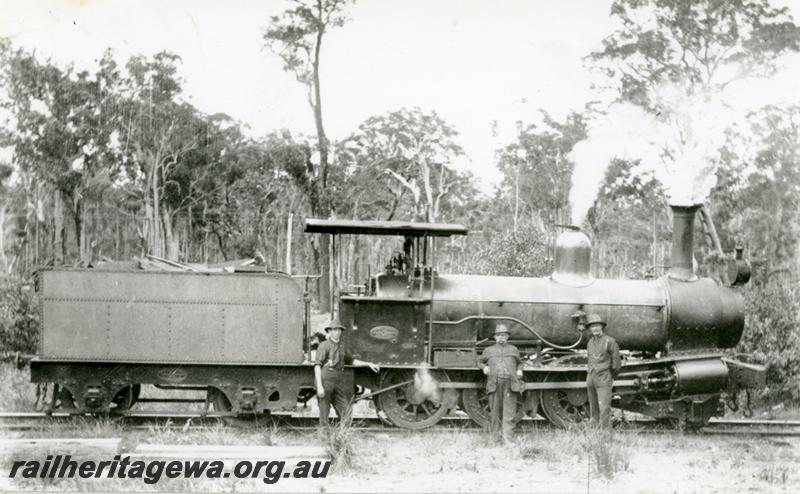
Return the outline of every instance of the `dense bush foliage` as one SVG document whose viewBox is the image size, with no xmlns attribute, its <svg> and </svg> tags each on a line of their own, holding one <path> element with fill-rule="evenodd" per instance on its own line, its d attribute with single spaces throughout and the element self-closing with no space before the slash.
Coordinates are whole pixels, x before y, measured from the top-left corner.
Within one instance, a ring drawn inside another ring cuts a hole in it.
<svg viewBox="0 0 800 494">
<path fill-rule="evenodd" d="M 797 327 L 800 316 L 800 287 L 796 281 L 781 277 L 773 277 L 763 281 L 750 284 L 746 292 L 746 317 L 745 334 L 736 350 L 752 355 L 756 362 L 767 366 L 767 389 L 764 397 L 772 402 L 781 401 L 800 402 L 800 332 Z"/>
<path fill-rule="evenodd" d="M 547 244 L 537 233 L 529 231 L 508 232 L 495 234 L 488 242 L 481 244 L 474 256 L 468 263 L 467 273 L 501 276 L 548 276 L 552 270 L 552 264 L 547 254 Z"/>
<path fill-rule="evenodd" d="M 17 351 L 25 353 L 35 353 L 39 330 L 39 321 L 34 299 L 34 292 L 32 284 L 18 277 L 2 277 L 0 281 L 0 351 Z"/>
</svg>

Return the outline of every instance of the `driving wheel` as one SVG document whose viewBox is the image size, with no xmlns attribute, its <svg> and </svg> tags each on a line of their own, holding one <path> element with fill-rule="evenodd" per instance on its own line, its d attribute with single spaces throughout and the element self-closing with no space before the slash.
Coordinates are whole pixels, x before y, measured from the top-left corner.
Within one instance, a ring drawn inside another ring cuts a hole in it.
<svg viewBox="0 0 800 494">
<path fill-rule="evenodd" d="M 461 407 L 468 416 L 478 425 L 485 428 L 489 426 L 490 416 L 490 396 L 486 392 L 484 387 L 479 388 L 470 388 L 462 390 L 461 397 Z M 538 404 L 538 393 L 534 391 L 526 391 L 522 399 L 518 399 L 517 404 L 517 410 L 514 421 L 516 423 L 523 419 L 526 414 L 531 414 L 535 411 Z"/>
<path fill-rule="evenodd" d="M 381 381 L 380 389 L 408 382 L 407 383 L 379 394 L 377 398 L 377 405 L 389 421 L 396 426 L 408 429 L 417 430 L 429 427 L 437 423 L 457 403 L 457 392 L 453 389 L 443 389 L 438 387 L 438 383 L 449 381 L 447 374 L 440 372 L 429 372 L 427 376 L 424 372 L 402 369 L 394 369 L 387 372 Z"/>
<path fill-rule="evenodd" d="M 586 388 L 576 389 L 557 389 L 541 390 L 541 404 L 545 417 L 553 424 L 561 428 L 566 428 L 584 422 L 590 418 L 588 395 Z M 586 366 L 586 356 L 576 354 L 562 357 L 554 361 L 552 365 Z M 572 380 L 573 373 L 552 372 L 546 376 L 545 382 L 557 382 L 561 380 Z"/>
</svg>

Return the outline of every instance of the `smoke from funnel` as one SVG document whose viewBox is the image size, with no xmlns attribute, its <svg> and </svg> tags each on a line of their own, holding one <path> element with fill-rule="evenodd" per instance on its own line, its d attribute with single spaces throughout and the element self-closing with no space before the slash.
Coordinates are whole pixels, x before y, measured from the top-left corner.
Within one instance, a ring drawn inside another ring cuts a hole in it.
<svg viewBox="0 0 800 494">
<path fill-rule="evenodd" d="M 785 56 L 778 65 L 784 67 L 771 78 L 738 78 L 719 91 L 698 91 L 687 85 L 676 83 L 666 84 L 652 90 L 650 95 L 657 114 L 649 113 L 640 107 L 629 103 L 612 104 L 605 113 L 589 123 L 588 137 L 575 145 L 568 157 L 575 165 L 570 199 L 573 224 L 582 224 L 589 208 L 593 205 L 609 164 L 615 158 L 638 162 L 633 171 L 640 176 L 652 172 L 666 190 L 669 204 L 687 206 L 704 202 L 715 184 L 720 149 L 726 142 L 728 132 L 745 122 L 749 113 L 768 105 L 776 105 L 799 101 L 795 82 L 800 74 L 800 55 Z"/>
</svg>

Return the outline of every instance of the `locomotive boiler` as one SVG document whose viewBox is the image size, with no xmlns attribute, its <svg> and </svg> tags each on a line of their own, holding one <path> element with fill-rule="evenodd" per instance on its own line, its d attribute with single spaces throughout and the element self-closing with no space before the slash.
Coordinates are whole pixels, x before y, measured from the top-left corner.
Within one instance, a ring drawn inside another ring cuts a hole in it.
<svg viewBox="0 0 800 494">
<path fill-rule="evenodd" d="M 436 268 L 436 239 L 468 234 L 463 225 L 307 219 L 306 233 L 332 235 L 331 273 L 339 316 L 345 328 L 343 339 L 357 358 L 381 364 L 379 375 L 358 367 L 352 370 L 362 398 L 372 400 L 380 416 L 400 427 L 422 429 L 459 410 L 481 425 L 488 423 L 488 401 L 477 359 L 498 323 L 506 324 L 524 359 L 525 398 L 519 402 L 518 417 L 539 413 L 559 427 L 584 420 L 589 409 L 585 382 L 587 333 L 582 322 L 587 313 L 600 313 L 608 322 L 607 331 L 619 342 L 624 354 L 623 368 L 614 383 L 614 407 L 658 418 L 701 425 L 720 411 L 721 397 L 743 388 L 763 385 L 764 369 L 727 358 L 722 350 L 736 346 L 744 330 L 743 301 L 740 289 L 750 276 L 746 261 L 732 261 L 729 286 L 696 276 L 693 256 L 695 207 L 674 208 L 672 264 L 666 277 L 634 281 L 593 278 L 590 240 L 578 230 L 564 231 L 556 241 L 553 272 L 549 277 L 533 278 L 440 274 Z M 257 272 L 252 268 L 240 273 L 196 273 L 47 269 L 38 274 L 43 331 L 38 356 L 31 363 L 32 381 L 51 387 L 49 408 L 78 413 L 127 413 L 137 402 L 158 400 L 141 396 L 143 385 L 153 385 L 165 391 L 205 392 L 203 411 L 228 416 L 291 411 L 314 395 L 309 298 L 287 274 Z M 341 235 L 387 235 L 403 238 L 402 249 L 382 271 L 355 285 L 335 278 L 338 240 Z"/>
</svg>

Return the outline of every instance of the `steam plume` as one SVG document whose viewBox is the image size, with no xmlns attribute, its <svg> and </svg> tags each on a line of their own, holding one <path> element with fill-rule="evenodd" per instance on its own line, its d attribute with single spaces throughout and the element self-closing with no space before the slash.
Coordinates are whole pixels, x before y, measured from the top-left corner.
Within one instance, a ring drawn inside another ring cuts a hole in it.
<svg viewBox="0 0 800 494">
<path fill-rule="evenodd" d="M 427 367 L 420 367 L 414 375 L 414 382 L 415 390 L 422 396 L 435 403 L 441 402 L 441 393 L 436 380 L 431 374 Z"/>
<path fill-rule="evenodd" d="M 770 78 L 740 78 L 727 85 L 724 90 L 692 92 L 688 86 L 680 84 L 667 84 L 653 90 L 651 96 L 659 114 L 650 114 L 640 107 L 626 103 L 614 104 L 590 125 L 587 139 L 576 144 L 569 156 L 575 164 L 570 200 L 573 209 L 572 222 L 581 225 L 588 210 L 593 204 L 609 163 L 614 157 L 639 162 L 638 173 L 652 172 L 665 188 L 670 203 L 676 205 L 690 205 L 704 202 L 715 184 L 719 150 L 725 142 L 728 130 L 745 121 L 748 113 L 768 105 L 778 105 L 798 100 L 796 79 L 800 71 L 800 56 L 792 55 L 780 61 L 783 69 Z"/>
</svg>

